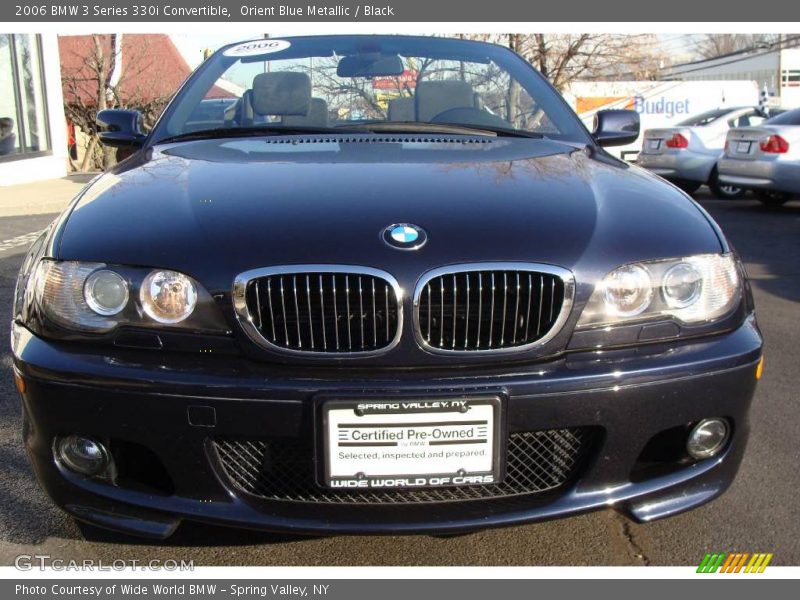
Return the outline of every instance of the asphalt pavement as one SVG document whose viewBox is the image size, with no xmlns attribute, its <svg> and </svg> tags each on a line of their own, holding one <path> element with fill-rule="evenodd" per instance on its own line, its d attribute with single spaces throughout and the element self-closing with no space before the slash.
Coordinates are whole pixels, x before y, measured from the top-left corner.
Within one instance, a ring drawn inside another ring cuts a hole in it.
<svg viewBox="0 0 800 600">
<path fill-rule="evenodd" d="M 791 202 L 779 210 L 767 210 L 754 200 L 713 201 L 704 189 L 696 197 L 720 224 L 744 258 L 754 287 L 759 321 L 766 340 L 766 368 L 752 408 L 752 435 L 740 473 L 729 491 L 713 503 L 676 517 L 640 526 L 610 510 L 567 519 L 446 538 L 407 536 L 298 538 L 197 525 L 185 524 L 167 543 L 139 542 L 120 543 L 112 538 L 84 541 L 74 523 L 50 503 L 35 481 L 22 446 L 19 401 L 14 389 L 8 345 L 8 318 L 0 319 L 0 355 L 5 371 L 0 386 L 0 564 L 12 564 L 18 554 L 46 554 L 66 560 L 191 560 L 200 565 L 697 565 L 707 551 L 773 552 L 775 565 L 800 565 L 800 468 L 800 401 L 800 201 Z M 0 305 L 9 317 L 15 276 L 32 235 L 46 226 L 55 215 L 0 218 Z"/>
</svg>

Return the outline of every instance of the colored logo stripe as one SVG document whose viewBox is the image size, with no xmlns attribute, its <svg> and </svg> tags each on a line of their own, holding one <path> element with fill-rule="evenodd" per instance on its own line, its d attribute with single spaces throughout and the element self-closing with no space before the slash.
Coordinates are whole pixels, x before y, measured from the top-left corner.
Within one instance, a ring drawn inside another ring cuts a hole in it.
<svg viewBox="0 0 800 600">
<path fill-rule="evenodd" d="M 750 562 L 743 572 L 747 573 L 762 573 L 771 559 L 773 555 L 760 553 L 761 554 L 754 554 Z"/>
<path fill-rule="evenodd" d="M 763 573 L 773 557 L 773 553 L 756 553 L 752 554 L 746 553 L 706 553 L 696 572 L 701 573 L 737 573 L 741 572 L 748 573 Z"/>
<path fill-rule="evenodd" d="M 731 553 L 732 554 L 728 554 L 727 558 L 722 566 L 721 572 L 730 572 L 731 565 L 739 555 Z"/>
<path fill-rule="evenodd" d="M 715 573 L 727 555 L 724 553 L 715 553 L 713 554 L 706 554 L 703 560 L 697 570 L 698 573 Z"/>
</svg>

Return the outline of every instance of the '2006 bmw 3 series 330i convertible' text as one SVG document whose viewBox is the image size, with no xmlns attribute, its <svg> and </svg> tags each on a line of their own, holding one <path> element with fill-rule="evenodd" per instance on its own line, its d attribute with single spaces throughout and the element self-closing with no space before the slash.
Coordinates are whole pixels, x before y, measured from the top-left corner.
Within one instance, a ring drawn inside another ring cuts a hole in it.
<svg viewBox="0 0 800 600">
<path fill-rule="evenodd" d="M 640 522 L 698 507 L 723 493 L 735 477 L 748 437 L 748 410 L 762 367 L 762 342 L 743 265 L 713 220 L 681 190 L 645 171 L 612 158 L 602 147 L 630 143 L 639 135 L 638 115 L 628 111 L 600 111 L 590 133 L 548 82 L 520 57 L 502 46 L 456 39 L 348 35 L 256 40 L 222 47 L 189 77 L 148 134 L 140 132 L 138 113 L 117 108 L 98 113 L 102 143 L 122 149 L 129 157 L 91 182 L 33 245 L 21 268 L 15 298 L 12 339 L 15 373 L 24 411 L 24 441 L 39 480 L 54 502 L 84 524 L 131 534 L 165 539 L 184 520 L 296 533 L 457 533 L 612 508 Z"/>
</svg>

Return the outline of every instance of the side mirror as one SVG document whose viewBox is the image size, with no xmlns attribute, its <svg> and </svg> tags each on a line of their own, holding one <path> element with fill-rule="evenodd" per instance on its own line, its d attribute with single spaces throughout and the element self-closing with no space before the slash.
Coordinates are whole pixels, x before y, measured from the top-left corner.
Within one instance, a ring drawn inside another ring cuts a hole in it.
<svg viewBox="0 0 800 600">
<path fill-rule="evenodd" d="M 600 146 L 618 146 L 633 143 L 638 139 L 640 131 L 640 117 L 636 111 L 630 110 L 611 109 L 598 111 L 595 116 L 593 137 Z"/>
<path fill-rule="evenodd" d="M 96 122 L 105 129 L 99 132 L 99 138 L 102 143 L 109 146 L 118 147 L 137 148 L 142 146 L 146 137 L 139 129 L 140 112 L 134 110 L 122 109 L 106 109 L 97 113 Z"/>
</svg>

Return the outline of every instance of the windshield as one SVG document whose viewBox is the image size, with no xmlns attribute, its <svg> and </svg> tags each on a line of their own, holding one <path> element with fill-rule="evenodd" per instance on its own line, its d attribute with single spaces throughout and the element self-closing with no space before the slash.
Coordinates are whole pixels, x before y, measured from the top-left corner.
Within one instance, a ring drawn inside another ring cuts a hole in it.
<svg viewBox="0 0 800 600">
<path fill-rule="evenodd" d="M 787 111 L 782 113 L 765 121 L 763 124 L 768 125 L 800 125 L 800 109 Z"/>
<path fill-rule="evenodd" d="M 426 124 L 418 129 L 453 125 L 490 131 L 498 134 L 519 132 L 586 144 L 590 138 L 574 113 L 537 72 L 512 52 L 500 46 L 456 39 L 395 36 L 322 36 L 316 37 L 257 40 L 225 47 L 202 64 L 176 96 L 155 128 L 151 139 L 158 140 L 225 129 L 258 131 L 296 129 L 330 130 L 340 129 L 381 130 L 404 127 L 406 132 L 415 130 L 406 124 Z"/>
</svg>

